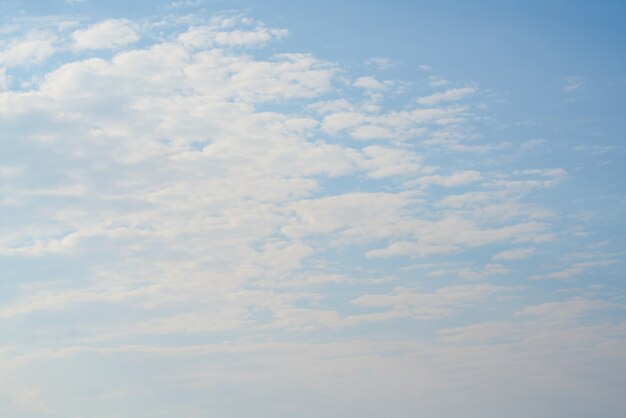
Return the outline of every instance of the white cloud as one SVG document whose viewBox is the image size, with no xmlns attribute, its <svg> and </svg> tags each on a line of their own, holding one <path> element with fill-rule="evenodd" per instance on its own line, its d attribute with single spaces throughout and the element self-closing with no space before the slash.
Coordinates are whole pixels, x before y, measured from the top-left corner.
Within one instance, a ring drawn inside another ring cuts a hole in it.
<svg viewBox="0 0 626 418">
<path fill-rule="evenodd" d="M 3 42 L 0 42 L 0 66 L 11 67 L 26 65 L 31 65 L 40 64 L 55 53 L 57 49 L 54 43 L 56 39 L 52 34 L 37 32 L 32 32 L 21 38 Z"/>
<path fill-rule="evenodd" d="M 377 125 L 366 125 L 362 126 L 358 126 L 353 129 L 350 134 L 352 138 L 362 140 L 368 140 L 385 139 L 390 140 L 395 139 L 399 139 L 403 138 L 399 135 L 392 129 L 388 127 Z"/>
<path fill-rule="evenodd" d="M 502 251 L 496 254 L 492 258 L 492 260 L 515 260 L 527 258 L 537 252 L 534 248 L 518 248 L 516 249 Z"/>
<path fill-rule="evenodd" d="M 433 105 L 445 102 L 451 102 L 458 101 L 470 95 L 474 94 L 478 90 L 474 87 L 465 87 L 461 88 L 455 88 L 449 89 L 443 92 L 433 94 L 429 96 L 421 97 L 417 99 L 417 103 L 421 105 Z"/>
<path fill-rule="evenodd" d="M 201 47 L 218 46 L 250 46 L 264 44 L 274 39 L 278 39 L 286 36 L 289 32 L 285 29 L 269 28 L 260 26 L 252 30 L 238 30 L 224 31 L 212 26 L 201 26 L 192 28 L 178 36 L 179 41 L 186 45 L 197 48 Z"/>
<path fill-rule="evenodd" d="M 364 77 L 366 76 L 357 78 L 353 84 L 353 86 L 361 88 L 367 90 L 383 90 L 387 88 L 387 86 L 376 79 L 376 78 L 370 76 Z"/>
<path fill-rule="evenodd" d="M 166 8 L 171 9 L 175 9 L 175 10 L 188 7 L 192 7 L 200 5 L 205 0 L 179 0 L 181 1 L 176 1 L 169 3 L 166 7 Z"/>
<path fill-rule="evenodd" d="M 564 169 L 560 168 L 552 168 L 548 169 L 531 169 L 516 171 L 513 172 L 513 174 L 530 175 L 536 175 L 545 177 L 556 178 L 560 178 L 564 177 L 568 174 Z"/>
<path fill-rule="evenodd" d="M 195 60 L 186 70 L 186 74 L 189 79 L 188 83 L 197 90 L 211 95 L 235 95 L 246 102 L 271 101 L 296 98 L 312 98 L 329 91 L 332 79 L 336 72 L 336 68 L 307 54 L 278 54 L 268 61 L 256 61 L 244 56 L 233 57 L 225 54 L 217 49 L 199 53 Z"/>
<path fill-rule="evenodd" d="M 458 107 L 447 107 L 445 108 L 417 109 L 402 111 L 392 111 L 382 114 L 371 114 L 354 109 L 350 111 L 339 111 L 326 114 L 322 121 L 322 128 L 326 133 L 337 134 L 347 130 L 352 138 L 360 140 L 370 140 L 383 139 L 401 141 L 417 137 L 426 133 L 428 128 L 434 124 L 446 124 L 452 119 L 457 119 L 453 122 L 463 121 L 463 109 Z"/>
<path fill-rule="evenodd" d="M 345 99 L 336 99 L 338 100 L 323 101 L 315 103 L 308 107 L 313 110 L 317 113 L 322 115 L 330 113 L 341 112 L 347 111 L 348 112 L 352 111 L 356 111 L 356 107 Z"/>
<path fill-rule="evenodd" d="M 381 258 L 407 256 L 412 257 L 423 257 L 435 254 L 450 254 L 470 248 L 507 241 L 520 242 L 530 242 L 538 240 L 544 240 L 546 225 L 534 222 L 529 222 L 509 225 L 497 228 L 482 228 L 472 220 L 455 217 L 450 217 L 435 221 L 416 221 L 408 223 L 403 229 L 414 236 L 414 240 L 398 240 L 383 248 L 371 250 L 366 253 L 367 258 Z"/>
<path fill-rule="evenodd" d="M 374 318 L 386 319 L 390 317 L 402 317 L 407 316 L 419 320 L 430 320 L 442 318 L 452 315 L 463 308 L 482 301 L 495 294 L 512 290 L 509 288 L 481 284 L 477 285 L 462 285 L 443 287 L 432 293 L 424 292 L 408 288 L 396 288 L 389 294 L 363 295 L 350 302 L 360 307 L 381 308 L 389 308 L 389 314 Z M 357 316 L 349 319 L 357 321 L 361 318 Z M 366 316 L 361 319 L 369 318 Z"/>
<path fill-rule="evenodd" d="M 399 215 L 402 208 L 410 203 L 410 197 L 388 193 L 346 193 L 342 195 L 296 201 L 289 206 L 296 214 L 296 221 L 286 226 L 281 230 L 288 236 L 300 236 L 336 233 L 339 235 L 338 240 L 347 242 L 362 241 L 367 241 L 392 235 L 402 227 L 403 221 Z"/>
<path fill-rule="evenodd" d="M 438 185 L 446 187 L 455 187 L 482 180 L 480 172 L 473 170 L 465 170 L 465 171 L 454 173 L 448 176 L 437 175 L 433 175 L 422 177 L 410 183 L 424 187 L 432 185 Z"/>
<path fill-rule="evenodd" d="M 358 164 L 368 171 L 368 177 L 379 179 L 391 176 L 400 175 L 409 175 L 418 173 L 429 170 L 422 165 L 422 158 L 411 152 L 399 149 L 379 146 L 364 147 L 363 152 L 366 157 L 366 160 L 359 160 Z"/>
<path fill-rule="evenodd" d="M 429 79 L 429 85 L 434 88 L 442 87 L 448 85 L 449 83 L 448 81 L 441 77 L 437 76 L 430 76 Z"/>
<path fill-rule="evenodd" d="M 616 264 L 618 260 L 612 259 L 599 259 L 601 260 L 575 262 L 561 270 L 546 274 L 532 276 L 531 279 L 539 280 L 546 279 L 552 279 L 567 280 L 587 273 L 591 270 L 597 268 L 610 266 Z"/>
<path fill-rule="evenodd" d="M 0 67 L 0 92 L 4 91 L 4 90 L 8 89 L 9 83 L 9 78 L 7 74 L 6 73 L 6 68 Z"/>
<path fill-rule="evenodd" d="M 380 70 L 386 70 L 395 67 L 396 63 L 392 60 L 388 58 L 380 57 L 373 57 L 366 60 L 365 63 L 366 66 Z"/>
<path fill-rule="evenodd" d="M 472 280 L 476 280 L 481 279 L 492 276 L 502 276 L 511 273 L 509 269 L 500 264 L 495 264 L 491 263 L 486 265 L 479 269 L 463 269 L 458 271 L 457 274 L 461 277 L 465 279 Z"/>
<path fill-rule="evenodd" d="M 564 181 L 567 177 L 567 172 L 561 168 L 552 168 L 548 169 L 539 169 L 517 170 L 513 172 L 506 178 L 493 180 L 491 184 L 498 187 L 513 190 L 531 189 L 541 187 L 553 187 Z"/>
<path fill-rule="evenodd" d="M 135 42 L 139 39 L 139 35 L 133 26 L 130 21 L 122 19 L 110 19 L 92 25 L 85 29 L 79 29 L 72 33 L 73 47 L 78 51 L 94 49 L 115 49 Z"/>
</svg>

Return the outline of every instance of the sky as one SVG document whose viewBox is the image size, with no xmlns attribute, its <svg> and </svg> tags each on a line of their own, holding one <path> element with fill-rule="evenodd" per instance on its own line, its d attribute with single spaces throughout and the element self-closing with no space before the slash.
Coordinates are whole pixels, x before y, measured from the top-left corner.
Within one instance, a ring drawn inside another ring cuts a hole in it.
<svg viewBox="0 0 626 418">
<path fill-rule="evenodd" d="M 626 416 L 626 318 L 624 260 L 626 249 L 626 3 L 619 1 L 394 1 L 181 0 L 177 1 L 3 0 L 0 9 L 0 416 L 11 418 L 379 418 L 577 418 Z"/>
</svg>

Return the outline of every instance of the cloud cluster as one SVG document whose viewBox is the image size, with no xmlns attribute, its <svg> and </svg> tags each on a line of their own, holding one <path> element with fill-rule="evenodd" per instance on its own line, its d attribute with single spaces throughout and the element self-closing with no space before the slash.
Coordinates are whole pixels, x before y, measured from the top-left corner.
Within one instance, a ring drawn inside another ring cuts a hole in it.
<svg viewBox="0 0 626 418">
<path fill-rule="evenodd" d="M 282 53 L 256 59 L 238 47 L 257 46 L 287 34 L 246 18 L 216 18 L 145 46 L 128 49 L 140 36 L 140 25 L 127 20 L 108 20 L 56 36 L 65 36 L 75 50 L 127 48 L 108 56 L 78 56 L 47 72 L 31 90 L 2 92 L 0 103 L 2 123 L 14 133 L 5 145 L 17 151 L 12 161 L 17 170 L 2 184 L 10 210 L 29 214 L 31 221 L 15 222 L 0 239 L 0 253 L 14 257 L 73 257 L 93 261 L 79 285 L 71 281 L 39 289 L 35 283 L 17 294 L 29 295 L 2 309 L 5 317 L 45 310 L 59 310 L 91 302 L 121 304 L 147 309 L 153 306 L 173 306 L 176 318 L 186 318 L 184 303 L 211 295 L 215 306 L 232 304 L 223 323 L 236 327 L 256 308 L 271 315 L 255 322 L 276 321 L 305 301 L 323 300 L 323 294 L 284 295 L 271 289 L 305 274 L 349 279 L 354 266 L 335 273 L 318 265 L 333 248 L 358 248 L 363 261 L 392 257 L 424 258 L 434 255 L 458 255 L 475 248 L 506 243 L 535 243 L 550 240 L 549 225 L 540 211 L 521 202 L 532 187 L 550 187 L 565 175 L 562 169 L 530 170 L 491 174 L 461 166 L 446 170 L 430 164 L 418 151 L 420 139 L 447 131 L 451 125 L 468 124 L 468 107 L 448 104 L 476 92 L 474 87 L 453 89 L 418 100 L 420 107 L 384 110 L 374 102 L 333 98 L 342 89 L 337 66 L 308 54 Z M 359 77 L 352 85 L 370 90 L 385 91 L 391 87 L 371 77 Z M 334 190 L 333 181 L 364 181 L 365 190 Z M 255 283 L 267 289 L 267 304 L 253 301 Z M 519 259 L 526 254 L 495 250 L 494 260 Z M 465 191 L 432 197 L 428 190 L 437 186 Z M 459 275 L 466 278 L 490 276 L 470 269 Z M 329 323 L 347 315 L 329 309 Z"/>
<path fill-rule="evenodd" d="M 577 320 L 616 308 L 593 297 L 538 302 L 534 295 L 512 309 L 500 301 L 524 297 L 531 279 L 567 279 L 615 265 L 616 257 L 570 262 L 560 270 L 553 263 L 532 274 L 515 270 L 520 263 L 546 253 L 562 232 L 553 211 L 532 198 L 565 183 L 569 174 L 562 168 L 517 162 L 509 167 L 482 155 L 501 149 L 475 135 L 481 110 L 472 99 L 481 92 L 475 85 L 416 93 L 398 106 L 398 82 L 376 75 L 350 76 L 340 65 L 311 54 L 263 49 L 287 36 L 288 32 L 239 15 L 135 21 L 124 19 L 50 25 L 3 40 L 0 51 L 0 207 L 6 220 L 0 235 L 0 257 L 9 261 L 9 279 L 0 310 L 0 320 L 21 331 L 14 342 L 0 347 L 0 374 L 24 378 L 41 364 L 47 379 L 70 359 L 98 374 L 104 358 L 138 369 L 138 356 L 162 365 L 165 356 L 177 366 L 148 367 L 158 393 L 165 393 L 177 379 L 190 391 L 203 390 L 209 380 L 250 390 L 263 400 L 285 390 L 297 398 L 307 391 L 332 400 L 335 412 L 310 416 L 362 416 L 375 404 L 367 399 L 386 385 L 399 389 L 384 399 L 398 402 L 397 411 L 379 407 L 373 416 L 404 414 L 461 374 L 455 390 L 491 388 L 490 379 L 508 383 L 517 372 L 525 379 L 519 398 L 532 394 L 531 384 L 546 386 L 545 375 L 510 363 L 533 346 L 554 357 L 562 347 L 552 332 L 590 343 L 550 371 L 563 380 L 575 358 L 592 361 L 604 350 L 621 359 L 624 331 L 623 323 L 588 327 Z M 60 387 L 45 393 L 21 383 L 10 386 L 0 377 L 0 399 L 12 399 L 0 412 L 24 411 L 60 416 L 68 410 L 53 398 L 67 396 Z M 138 399 L 147 394 L 126 385 L 111 393 L 79 387 L 79 377 L 66 383 L 78 404 L 101 405 L 112 399 Z M 202 416 L 205 404 L 173 407 L 169 416 Z M 374 57 L 365 64 L 376 71 L 392 68 L 392 60 Z M 432 74 L 425 84 L 436 90 L 452 83 Z M 547 362 L 538 355 L 527 360 L 534 368 Z M 486 308 L 494 311 L 493 321 L 480 322 Z M 271 382 L 267 398 L 258 382 Z M 421 326 L 419 338 L 404 332 Z M 195 2 L 174 2 L 173 10 Z M 123 416 L 111 405 L 110 416 Z"/>
</svg>

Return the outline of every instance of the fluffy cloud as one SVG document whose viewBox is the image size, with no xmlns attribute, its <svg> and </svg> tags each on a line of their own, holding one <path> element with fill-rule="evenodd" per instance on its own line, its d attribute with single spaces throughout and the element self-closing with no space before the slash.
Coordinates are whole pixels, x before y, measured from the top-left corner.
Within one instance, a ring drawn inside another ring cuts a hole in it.
<svg viewBox="0 0 626 418">
<path fill-rule="evenodd" d="M 73 46 L 77 51 L 95 49 L 115 49 L 137 41 L 139 39 L 139 35 L 130 22 L 122 19 L 111 19 L 89 26 L 88 28 L 76 30 L 72 35 L 74 44 Z"/>
<path fill-rule="evenodd" d="M 355 86 L 367 90 L 383 90 L 387 88 L 387 86 L 379 81 L 373 77 L 358 77 L 353 84 Z"/>
<path fill-rule="evenodd" d="M 54 43 L 54 37 L 47 33 L 33 32 L 26 35 L 25 37 L 3 42 L 0 42 L 0 65 L 7 67 L 12 67 L 24 65 L 40 64 L 56 52 L 57 48 Z"/>
</svg>

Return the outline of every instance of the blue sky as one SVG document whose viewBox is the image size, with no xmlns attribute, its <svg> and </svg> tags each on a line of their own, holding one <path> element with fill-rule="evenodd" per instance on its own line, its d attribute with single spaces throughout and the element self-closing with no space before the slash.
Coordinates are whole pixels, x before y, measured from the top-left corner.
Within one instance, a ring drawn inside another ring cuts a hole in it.
<svg viewBox="0 0 626 418">
<path fill-rule="evenodd" d="M 171 2 L 27 1 L 0 1 L 0 294 L 0 415 L 13 418 L 316 417 L 622 417 L 626 412 L 626 334 L 624 270 L 626 223 L 625 167 L 626 55 L 624 50 L 626 7 L 622 2 L 406 1 L 320 2 L 197 0 Z"/>
</svg>

